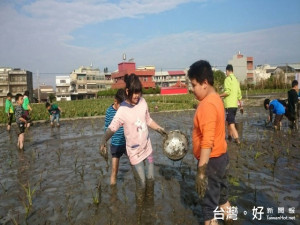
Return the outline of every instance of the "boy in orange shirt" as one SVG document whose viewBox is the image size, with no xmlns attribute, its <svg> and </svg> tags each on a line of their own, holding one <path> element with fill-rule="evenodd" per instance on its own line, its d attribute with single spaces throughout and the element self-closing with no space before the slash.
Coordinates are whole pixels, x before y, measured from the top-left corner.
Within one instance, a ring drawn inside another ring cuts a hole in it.
<svg viewBox="0 0 300 225">
<path fill-rule="evenodd" d="M 196 99 L 200 101 L 194 117 L 193 140 L 193 152 L 195 157 L 198 161 L 197 168 L 197 174 L 195 182 L 197 191 L 201 199 L 201 203 L 205 224 L 218 224 L 214 214 L 214 210 L 223 210 L 225 222 L 230 222 L 226 212 L 230 209 L 230 204 L 228 201 L 228 194 L 227 173 L 229 161 L 227 150 L 227 144 L 225 138 L 225 115 L 223 103 L 213 86 L 214 82 L 213 72 L 208 61 L 201 60 L 192 64 L 188 72 L 188 75 L 191 82 Z"/>
</svg>

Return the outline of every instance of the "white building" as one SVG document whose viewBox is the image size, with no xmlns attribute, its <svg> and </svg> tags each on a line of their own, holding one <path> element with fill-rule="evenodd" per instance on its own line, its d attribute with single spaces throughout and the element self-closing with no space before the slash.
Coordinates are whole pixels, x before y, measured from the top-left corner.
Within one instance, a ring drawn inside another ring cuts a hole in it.
<svg viewBox="0 0 300 225">
<path fill-rule="evenodd" d="M 256 83 L 262 80 L 266 80 L 266 79 L 270 78 L 271 74 L 271 71 L 273 71 L 277 68 L 275 67 L 271 67 L 270 65 L 266 64 L 262 65 L 260 65 L 256 66 L 255 70 L 254 71 L 254 75 L 255 83 Z"/>
<path fill-rule="evenodd" d="M 155 82 L 156 86 L 163 87 L 170 87 L 174 85 L 178 82 L 183 82 L 181 83 L 187 84 L 187 82 L 186 71 L 182 70 L 178 71 L 156 71 L 154 76 L 153 77 L 153 81 Z"/>
<path fill-rule="evenodd" d="M 70 77 L 68 76 L 56 76 L 56 100 L 59 101 L 70 101 L 71 99 L 71 95 L 70 90 L 71 92 L 70 83 Z"/>
</svg>

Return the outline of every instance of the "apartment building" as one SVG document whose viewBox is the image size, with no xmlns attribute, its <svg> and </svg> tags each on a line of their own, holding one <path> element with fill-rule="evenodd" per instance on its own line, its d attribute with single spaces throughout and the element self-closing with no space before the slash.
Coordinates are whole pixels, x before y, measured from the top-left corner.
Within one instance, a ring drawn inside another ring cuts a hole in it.
<svg viewBox="0 0 300 225">
<path fill-rule="evenodd" d="M 71 100 L 88 99 L 92 98 L 96 98 L 98 91 L 103 90 L 110 89 L 113 82 L 112 81 L 109 74 L 108 73 L 100 72 L 100 68 L 95 68 L 94 69 L 92 65 L 87 67 L 83 66 L 82 66 L 75 70 L 70 74 L 70 92 Z"/>
<path fill-rule="evenodd" d="M 239 52 L 237 53 L 239 54 L 234 55 L 232 59 L 228 61 L 228 64 L 231 64 L 233 67 L 234 73 L 238 80 L 242 83 L 254 84 L 255 83 L 254 74 L 254 64 L 253 57 L 246 57 Z"/>
<path fill-rule="evenodd" d="M 71 99 L 71 87 L 70 76 L 56 76 L 56 100 L 59 101 L 70 101 Z"/>
<path fill-rule="evenodd" d="M 0 106 L 4 106 L 7 93 L 10 92 L 14 96 L 18 93 L 23 94 L 27 89 L 29 92 L 29 97 L 30 101 L 32 101 L 33 93 L 33 87 L 32 72 L 26 70 L 22 70 L 17 68 L 1 67 L 0 70 Z"/>
</svg>

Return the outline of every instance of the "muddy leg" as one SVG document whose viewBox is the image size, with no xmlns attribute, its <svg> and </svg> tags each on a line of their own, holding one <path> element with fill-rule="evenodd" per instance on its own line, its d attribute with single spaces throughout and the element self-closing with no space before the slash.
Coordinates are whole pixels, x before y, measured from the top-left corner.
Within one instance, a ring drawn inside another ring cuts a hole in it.
<svg viewBox="0 0 300 225">
<path fill-rule="evenodd" d="M 145 180 L 145 173 L 144 162 L 142 162 L 134 166 L 132 166 L 132 169 L 134 176 L 136 184 L 136 191 L 135 195 L 136 199 L 136 214 L 137 224 L 141 224 L 141 220 L 142 216 L 143 208 L 145 197 L 145 189 L 146 184 Z"/>
<path fill-rule="evenodd" d="M 154 179 L 147 179 L 146 184 L 146 192 L 145 190 L 146 194 L 145 192 L 146 196 L 146 200 L 145 198 L 146 202 L 150 205 L 153 205 L 154 201 Z"/>
</svg>

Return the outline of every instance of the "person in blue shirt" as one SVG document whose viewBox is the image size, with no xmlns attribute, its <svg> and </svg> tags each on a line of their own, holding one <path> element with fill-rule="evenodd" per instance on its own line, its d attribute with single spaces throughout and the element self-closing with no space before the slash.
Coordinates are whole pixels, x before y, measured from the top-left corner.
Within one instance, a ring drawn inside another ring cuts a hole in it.
<svg viewBox="0 0 300 225">
<path fill-rule="evenodd" d="M 116 185 L 120 158 L 123 154 L 127 155 L 126 150 L 126 144 L 123 127 L 120 127 L 111 138 L 111 143 L 110 148 L 112 159 L 112 168 L 110 180 L 110 184 L 112 185 Z M 105 122 L 105 131 L 106 131 L 114 117 L 121 104 L 125 99 L 125 90 L 123 89 L 119 89 L 116 94 L 114 99 L 114 103 L 110 106 L 108 108 L 106 111 Z M 108 155 L 104 156 L 107 161 L 107 156 Z"/>
<path fill-rule="evenodd" d="M 267 121 L 267 124 L 272 123 L 273 118 L 273 114 L 275 114 L 274 122 L 273 122 L 275 130 L 280 130 L 281 126 L 281 121 L 286 112 L 285 106 L 283 102 L 277 99 L 270 101 L 270 99 L 265 99 L 264 102 L 264 108 L 267 110 L 269 110 L 269 117 Z"/>
</svg>

